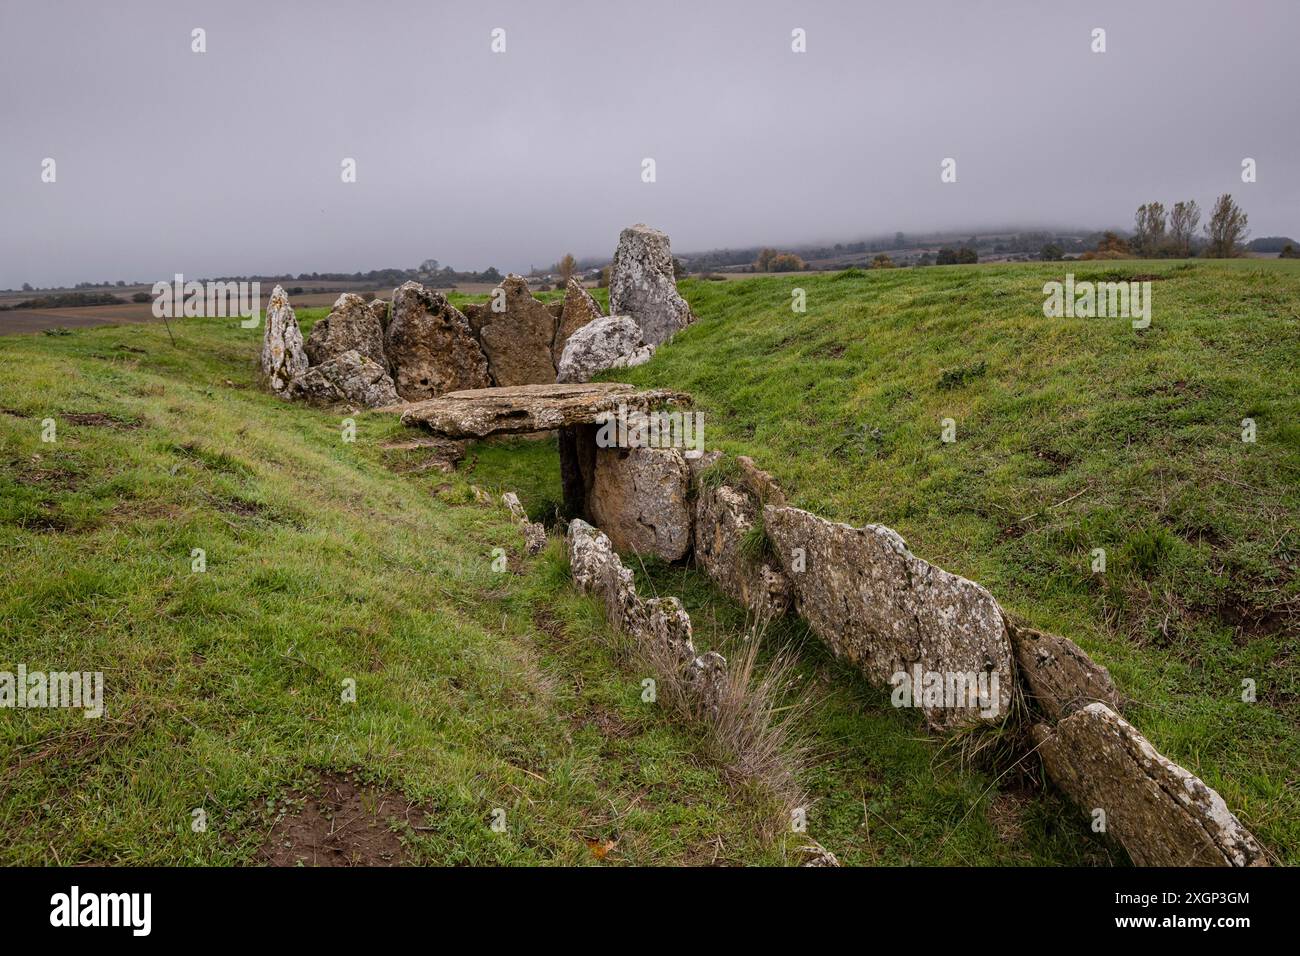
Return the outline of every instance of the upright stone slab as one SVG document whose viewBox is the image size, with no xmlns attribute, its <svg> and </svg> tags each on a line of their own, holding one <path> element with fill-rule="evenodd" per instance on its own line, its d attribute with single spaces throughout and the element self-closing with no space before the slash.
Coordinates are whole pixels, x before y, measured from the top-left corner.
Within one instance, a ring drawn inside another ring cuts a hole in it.
<svg viewBox="0 0 1300 956">
<path fill-rule="evenodd" d="M 477 310 L 479 340 L 487 359 L 493 383 L 498 386 L 511 386 L 535 384 L 550 384 L 556 382 L 556 371 L 553 353 L 557 324 L 556 316 L 539 300 L 533 297 L 524 278 L 510 274 L 500 284 L 503 296 L 494 295 L 494 299 L 504 304 L 503 311 L 495 312 L 490 299 L 488 305 Z"/>
<path fill-rule="evenodd" d="M 897 532 L 878 524 L 857 528 L 826 520 L 800 509 L 769 505 L 764 510 L 766 532 L 793 587 L 797 611 L 831 649 L 878 683 L 888 684 L 896 673 L 935 675 L 943 682 L 983 678 L 990 693 L 996 677 L 996 694 L 990 694 L 989 707 L 959 706 L 947 700 L 937 706 L 914 698 L 932 729 L 943 730 L 975 722 L 1000 722 L 1006 718 L 1014 690 L 1011 651 L 1001 612 L 991 595 L 981 586 L 915 558 Z"/>
<path fill-rule="evenodd" d="M 277 285 L 272 292 L 266 309 L 264 336 L 260 359 L 260 370 L 263 379 L 271 390 L 282 397 L 289 397 L 294 379 L 308 368 L 308 363 L 301 332 L 287 295 L 281 286 Z"/>
<path fill-rule="evenodd" d="M 559 320 L 552 351 L 554 362 L 558 368 L 566 344 L 572 334 L 592 322 L 603 317 L 599 305 L 596 301 L 577 279 L 571 278 L 567 281 L 565 297 L 560 305 Z"/>
<path fill-rule="evenodd" d="M 347 351 L 354 351 L 387 368 L 384 346 L 384 328 L 379 318 L 372 309 L 360 296 L 344 292 L 336 301 L 330 314 L 316 323 L 306 341 L 305 350 L 311 365 L 318 365 L 340 356 Z"/>
<path fill-rule="evenodd" d="M 1028 701 L 1050 721 L 1056 721 L 1092 702 L 1103 702 L 1116 712 L 1120 709 L 1118 692 L 1107 669 L 1096 663 L 1073 641 L 1023 626 L 1010 624 L 1008 629 Z"/>
<path fill-rule="evenodd" d="M 679 560 L 688 553 L 691 541 L 691 521 L 689 505 L 689 471 L 681 452 L 674 448 L 597 448 L 587 510 L 593 521 L 606 532 L 618 552 L 651 555 L 667 561 Z"/>
<path fill-rule="evenodd" d="M 611 268 L 609 291 L 610 315 L 631 315 L 641 328 L 644 343 L 658 346 L 695 320 L 689 306 L 677 291 L 668 235 L 643 224 L 638 224 L 622 230 Z"/>
<path fill-rule="evenodd" d="M 695 561 L 729 597 L 753 611 L 761 618 L 775 618 L 785 613 L 790 604 L 790 581 L 765 555 L 752 553 L 751 534 L 761 512 L 761 503 L 745 490 L 725 485 L 712 486 L 696 481 L 693 540 Z"/>
<path fill-rule="evenodd" d="M 1095 702 L 1076 711 L 1051 728 L 1044 724 L 1035 725 L 1032 734 L 1050 779 L 1092 819 L 1098 819 L 1096 811 L 1103 811 L 1107 833 L 1117 838 L 1137 866 L 1267 866 L 1266 852 L 1249 830 L 1232 814 L 1219 794 L 1193 774 L 1162 756 L 1138 731 L 1103 703 Z"/>
<path fill-rule="evenodd" d="M 294 396 L 315 404 L 329 404 L 343 402 L 365 408 L 376 408 L 393 404 L 398 400 L 393 382 L 385 367 L 352 349 L 310 367 L 293 381 L 292 390 Z"/>
<path fill-rule="evenodd" d="M 491 386 L 487 362 L 464 316 L 449 304 L 442 293 L 429 290 L 415 281 L 407 281 L 395 291 L 385 341 L 385 350 L 399 396 L 409 401 L 420 401 L 458 390 L 484 388 Z"/>
</svg>

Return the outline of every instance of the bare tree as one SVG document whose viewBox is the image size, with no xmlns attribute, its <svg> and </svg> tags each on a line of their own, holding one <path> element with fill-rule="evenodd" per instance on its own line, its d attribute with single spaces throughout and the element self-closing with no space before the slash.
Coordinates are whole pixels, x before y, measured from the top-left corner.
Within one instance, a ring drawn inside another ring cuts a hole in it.
<svg viewBox="0 0 1300 956">
<path fill-rule="evenodd" d="M 1163 204 L 1159 202 L 1151 202 L 1139 206 L 1135 216 L 1135 233 L 1132 244 L 1135 252 L 1141 256 L 1154 256 L 1158 254 L 1165 242 L 1166 216 Z"/>
<path fill-rule="evenodd" d="M 1247 227 L 1248 217 L 1233 200 L 1230 194 L 1223 194 L 1216 201 L 1210 221 L 1204 229 L 1210 242 L 1205 255 L 1216 258 L 1228 258 L 1242 255 L 1242 244 L 1249 234 Z"/>
<path fill-rule="evenodd" d="M 565 286 L 576 270 L 576 258 L 571 254 L 565 254 L 556 267 L 556 271 L 560 278 L 560 285 Z"/>
<path fill-rule="evenodd" d="M 1177 202 L 1172 209 L 1170 220 L 1170 236 L 1173 246 L 1180 256 L 1187 257 L 1191 251 L 1191 244 L 1200 220 L 1200 208 L 1195 200 Z"/>
</svg>

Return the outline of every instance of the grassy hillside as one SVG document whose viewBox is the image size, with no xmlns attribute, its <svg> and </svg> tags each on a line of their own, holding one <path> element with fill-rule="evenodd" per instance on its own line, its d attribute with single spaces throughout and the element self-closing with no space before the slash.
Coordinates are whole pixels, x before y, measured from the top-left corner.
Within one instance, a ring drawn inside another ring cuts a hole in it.
<svg viewBox="0 0 1300 956">
<path fill-rule="evenodd" d="M 134 325 L 0 339 L 0 670 L 85 670 L 105 673 L 107 714 L 95 721 L 68 710 L 0 710 L 0 864 L 252 863 L 316 858 L 342 839 L 345 858 L 412 863 L 783 863 L 805 838 L 782 832 L 765 842 L 772 807 L 761 791 L 735 778 L 694 732 L 640 701 L 642 676 L 610 635 L 592 601 L 574 595 L 560 547 L 528 560 L 504 511 L 473 503 L 467 480 L 519 488 L 532 508 L 557 492 L 553 444 L 481 445 L 461 476 L 418 470 L 418 454 L 383 447 L 409 434 L 390 416 L 357 415 L 357 441 L 342 441 L 342 414 L 284 403 L 256 389 L 253 369 L 261 331 L 240 329 L 234 319 L 176 321 L 176 348 L 160 325 Z M 922 738 L 913 715 L 901 713 L 811 646 L 803 674 L 825 692 L 807 727 L 816 755 L 805 782 L 815 799 L 808 832 L 850 863 L 1107 862 L 1111 852 L 1088 837 L 1074 814 L 1049 794 L 1002 790 L 985 774 L 963 771 Z M 647 568 L 643 585 L 688 599 L 704 646 L 732 647 L 745 622 L 689 569 Z M 496 546 L 509 552 L 508 572 L 491 569 Z M 507 832 L 491 831 L 493 809 L 506 809 Z M 56 421 L 56 442 L 40 440 L 46 418 Z M 332 799 L 346 785 L 361 790 L 351 803 Z M 192 571 L 194 548 L 205 551 L 206 571 Z M 348 679 L 356 681 L 356 703 L 340 699 Z M 206 811 L 207 830 L 192 829 L 196 809 Z"/>
<path fill-rule="evenodd" d="M 616 373 L 619 380 L 688 390 L 706 413 L 706 444 L 751 455 L 782 482 L 794 504 L 851 523 L 880 522 L 898 529 L 918 555 L 986 584 L 1007 609 L 1036 626 L 1069 636 L 1110 668 L 1127 700 L 1125 712 L 1162 751 L 1202 775 L 1281 858 L 1300 863 L 1300 660 L 1297 656 L 1300 443 L 1300 262 L 1109 262 L 857 272 L 681 286 L 700 319 L 640 369 Z M 1151 328 L 1136 332 L 1125 319 L 1043 318 L 1044 282 L 1063 280 L 1066 270 L 1095 281 L 1145 275 L 1153 282 Z M 1106 573 L 1091 572 L 1092 551 L 1106 549 Z M 941 442 L 941 420 L 956 422 L 956 442 Z M 1257 441 L 1242 442 L 1242 419 L 1256 421 Z M 796 287 L 807 293 L 807 312 L 791 311 Z M 1242 702 L 1243 680 L 1255 681 L 1257 702 Z"/>
</svg>

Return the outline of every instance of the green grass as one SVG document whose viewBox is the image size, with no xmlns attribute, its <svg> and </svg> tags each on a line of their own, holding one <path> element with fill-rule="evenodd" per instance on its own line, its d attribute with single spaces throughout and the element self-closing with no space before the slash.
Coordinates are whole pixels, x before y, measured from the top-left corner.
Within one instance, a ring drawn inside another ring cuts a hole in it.
<svg viewBox="0 0 1300 956">
<path fill-rule="evenodd" d="M 104 671 L 107 715 L 94 721 L 72 711 L 0 710 L 0 862 L 7 864 L 217 864 L 254 862 L 271 820 L 265 806 L 333 769 L 402 793 L 428 811 L 427 829 L 408 835 L 407 861 L 422 864 L 594 862 L 585 839 L 617 839 L 609 863 L 779 863 L 790 840 L 762 846 L 752 834 L 766 808 L 760 796 L 736 792 L 691 733 L 640 702 L 640 676 L 620 658 L 593 603 L 574 594 L 558 542 L 537 559 L 523 560 L 520 536 L 503 509 L 474 506 L 465 479 L 434 474 L 400 475 L 385 467 L 381 443 L 403 430 L 390 416 L 359 416 L 357 442 L 342 443 L 340 415 L 279 402 L 254 387 L 257 334 L 222 319 L 179 322 L 174 350 L 161 327 L 142 325 L 0 339 L 0 668 Z M 91 411 L 116 417 L 109 425 L 73 425 L 63 416 Z M 510 552 L 508 573 L 491 570 L 494 547 Z M 507 809 L 508 833 L 488 827 L 495 807 Z M 195 807 L 208 812 L 208 833 L 190 831 Z M 57 442 L 41 442 L 41 421 L 57 420 Z M 206 573 L 191 572 L 193 548 L 206 551 Z M 339 699 L 346 678 L 357 681 L 357 703 Z"/>
<path fill-rule="evenodd" d="M 1116 262 L 911 269 L 681 284 L 700 320 L 659 351 L 651 364 L 606 377 L 689 391 L 706 415 L 706 445 L 751 455 L 780 481 L 795 505 L 841 521 L 886 523 L 900 531 L 918 555 L 986 585 L 1008 610 L 1039 627 L 1071 637 L 1110 669 L 1126 698 L 1125 713 L 1163 752 L 1205 778 L 1283 861 L 1300 863 L 1300 661 L 1296 655 L 1300 585 L 1295 574 L 1300 483 L 1300 263 L 1252 260 L 1228 262 Z M 1045 319 L 1043 283 L 1062 280 L 1067 270 L 1097 281 L 1154 273 L 1152 327 L 1136 332 L 1125 319 Z M 940 442 L 941 420 L 956 421 L 956 443 Z M 1090 572 L 1094 548 L 1107 551 L 1106 573 Z M 807 312 L 791 311 L 794 288 L 807 291 Z M 1257 424 L 1257 442 L 1243 443 L 1241 420 Z M 1240 700 L 1245 679 L 1257 683 L 1257 703 Z"/>
</svg>

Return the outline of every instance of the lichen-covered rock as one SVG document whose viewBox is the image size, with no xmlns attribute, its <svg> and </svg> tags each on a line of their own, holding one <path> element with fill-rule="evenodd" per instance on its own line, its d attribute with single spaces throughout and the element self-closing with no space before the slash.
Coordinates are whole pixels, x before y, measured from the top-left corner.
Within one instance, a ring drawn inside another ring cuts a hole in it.
<svg viewBox="0 0 1300 956">
<path fill-rule="evenodd" d="M 753 540 L 761 506 L 758 500 L 743 490 L 724 485 L 711 487 L 706 483 L 696 484 L 694 522 L 694 559 L 727 595 L 762 618 L 775 618 L 785 613 L 790 603 L 790 581 L 761 552 L 755 553 L 756 544 Z"/>
<path fill-rule="evenodd" d="M 553 383 L 557 380 L 553 349 L 557 325 L 556 317 L 545 304 L 533 297 L 524 278 L 510 274 L 500 284 L 503 296 L 494 295 L 487 308 L 477 309 L 478 335 L 494 384 L 501 386 Z M 499 301 L 505 306 L 501 312 L 495 311 L 493 304 Z"/>
<path fill-rule="evenodd" d="M 681 453 L 676 448 L 597 448 L 591 489 L 588 498 L 588 513 L 610 538 L 618 552 L 654 555 L 666 561 L 678 560 L 688 553 L 691 536 L 691 518 L 688 504 L 689 470 Z"/>
<path fill-rule="evenodd" d="M 390 304 L 387 300 L 379 299 L 375 299 L 370 302 L 368 306 L 371 313 L 380 324 L 381 329 L 386 331 L 390 316 Z"/>
<path fill-rule="evenodd" d="M 614 627 L 633 633 L 641 632 L 645 618 L 643 603 L 637 595 L 632 572 L 622 564 L 608 536 L 581 519 L 574 519 L 569 523 L 567 542 L 572 574 L 575 584 L 582 593 L 594 595 L 601 600 L 605 607 L 607 621 Z"/>
<path fill-rule="evenodd" d="M 1035 725 L 1032 733 L 1050 779 L 1093 820 L 1099 819 L 1095 811 L 1104 810 L 1106 831 L 1116 838 L 1137 866 L 1267 866 L 1265 850 L 1228 808 L 1220 795 L 1193 774 L 1162 756 L 1138 731 L 1101 702 L 1086 705 L 1050 728 L 1044 724 Z"/>
<path fill-rule="evenodd" d="M 1095 663 L 1074 641 L 1015 624 L 1008 624 L 1008 630 L 1028 699 L 1051 721 L 1057 721 L 1083 706 L 1093 702 L 1102 702 L 1115 711 L 1120 711 L 1119 696 L 1107 668 Z"/>
<path fill-rule="evenodd" d="M 1008 712 L 1013 686 L 1010 645 L 1001 612 L 991 595 L 980 585 L 937 568 L 914 556 L 897 533 L 879 524 L 856 528 L 826 520 L 800 509 L 771 505 L 764 508 L 765 529 L 785 573 L 792 583 L 797 611 L 831 649 L 878 683 L 889 683 L 895 674 L 920 671 L 946 682 L 964 675 L 983 682 L 990 692 L 986 705 L 967 700 L 917 701 L 930 727 L 941 730 L 979 721 L 1001 722 Z"/>
<path fill-rule="evenodd" d="M 392 379 L 385 368 L 353 348 L 305 370 L 292 382 L 290 390 L 293 396 L 317 404 L 329 404 L 343 402 L 360 407 L 375 408 L 394 404 L 399 400 Z"/>
<path fill-rule="evenodd" d="M 547 431 L 581 425 L 596 425 L 606 416 L 622 408 L 632 412 L 653 407 L 680 405 L 690 400 L 685 393 L 661 389 L 639 389 L 623 383 L 588 383 L 517 386 L 459 391 L 421 402 L 412 403 L 400 409 L 403 424 L 419 424 L 433 432 L 455 438 L 483 438 L 490 435 L 519 434 Z"/>
<path fill-rule="evenodd" d="M 330 314 L 316 323 L 306 341 L 305 350 L 311 365 L 319 365 L 350 350 L 356 351 L 382 366 L 388 367 L 384 349 L 384 334 L 383 325 L 367 303 L 361 297 L 351 293 L 343 293 L 336 301 Z"/>
<path fill-rule="evenodd" d="M 487 362 L 464 316 L 449 304 L 442 293 L 429 290 L 415 281 L 407 281 L 395 291 L 385 338 L 385 350 L 398 395 L 409 401 L 418 401 L 455 391 L 490 387 L 491 383 Z"/>
<path fill-rule="evenodd" d="M 598 373 L 613 368 L 633 367 L 644 363 L 653 355 L 654 347 L 642 344 L 640 327 L 629 316 L 611 316 L 599 318 L 578 329 L 570 336 L 560 359 L 556 380 L 563 383 L 578 383 L 587 382 Z"/>
<path fill-rule="evenodd" d="M 815 843 L 811 845 L 800 847 L 799 851 L 804 854 L 806 858 L 804 862 L 799 865 L 803 867 L 839 867 L 841 864 L 833 853 L 819 844 Z"/>
<path fill-rule="evenodd" d="M 609 289 L 610 315 L 630 315 L 640 326 L 645 344 L 659 346 L 695 319 L 689 307 L 677 291 L 668 235 L 641 223 L 623 230 L 612 262 Z"/>
<path fill-rule="evenodd" d="M 544 526 L 538 523 L 531 522 L 517 496 L 514 492 L 507 492 L 502 496 L 502 500 L 519 526 L 525 540 L 526 550 L 529 555 L 536 555 L 546 546 L 546 532 Z"/>
<path fill-rule="evenodd" d="M 574 332 L 603 316 L 599 305 L 577 279 L 570 278 L 566 285 L 566 293 L 564 299 L 559 303 L 558 324 L 552 351 L 557 370 L 567 342 Z"/>
<path fill-rule="evenodd" d="M 289 397 L 293 380 L 308 368 L 308 363 L 301 332 L 287 295 L 281 286 L 276 285 L 270 297 L 265 314 L 265 328 L 260 360 L 260 369 L 263 380 L 272 391 L 283 397 Z"/>
<path fill-rule="evenodd" d="M 681 678 L 683 687 L 695 706 L 705 713 L 715 711 L 727 685 L 726 659 L 714 651 L 699 655 L 693 643 L 691 621 L 680 601 L 674 597 L 643 600 L 637 594 L 631 571 L 623 565 L 607 536 L 580 518 L 569 523 L 567 546 L 574 580 L 579 590 L 603 600 L 609 623 L 633 636 L 643 647 L 651 658 Z"/>
</svg>

